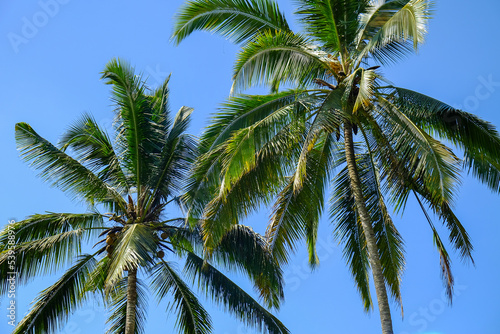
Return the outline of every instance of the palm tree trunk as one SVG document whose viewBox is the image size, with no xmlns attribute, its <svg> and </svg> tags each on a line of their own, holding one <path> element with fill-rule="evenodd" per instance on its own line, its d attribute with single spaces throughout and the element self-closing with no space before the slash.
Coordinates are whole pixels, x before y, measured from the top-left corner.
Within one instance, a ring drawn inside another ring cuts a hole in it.
<svg viewBox="0 0 500 334">
<path fill-rule="evenodd" d="M 128 271 L 127 299 L 126 315 L 125 334 L 135 334 L 136 318 L 137 293 L 137 269 L 134 268 Z"/>
<path fill-rule="evenodd" d="M 344 137 L 346 161 L 349 174 L 352 191 L 354 195 L 355 202 L 367 243 L 369 261 L 372 271 L 377 298 L 380 315 L 382 330 L 382 334 L 393 334 L 392 322 L 386 287 L 384 279 L 376 240 L 372 225 L 371 218 L 366 207 L 356 163 L 355 159 L 353 138 L 352 131 L 352 125 L 347 121 L 344 128 Z"/>
</svg>

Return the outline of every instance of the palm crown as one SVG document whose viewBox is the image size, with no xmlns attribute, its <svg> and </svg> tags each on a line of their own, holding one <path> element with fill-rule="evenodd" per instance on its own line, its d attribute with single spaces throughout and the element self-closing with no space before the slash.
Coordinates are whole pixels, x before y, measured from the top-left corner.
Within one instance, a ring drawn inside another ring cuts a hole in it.
<svg viewBox="0 0 500 334">
<path fill-rule="evenodd" d="M 411 53 L 423 42 L 431 12 L 429 0 L 370 1 L 348 0 L 299 0 L 297 13 L 305 33 L 292 32 L 277 4 L 269 0 L 194 0 L 186 3 L 178 14 L 173 39 L 178 43 L 196 30 L 213 31 L 242 45 L 234 69 L 233 91 L 264 83 L 271 88 L 271 94 L 263 96 L 240 95 L 230 98 L 215 116 L 201 139 L 201 152 L 187 197 L 192 215 L 205 217 L 202 228 L 206 247 L 216 247 L 225 232 L 250 212 L 257 210 L 263 204 L 274 203 L 267 234 L 273 254 L 280 263 L 286 263 L 298 239 L 306 238 L 312 266 L 318 262 L 315 250 L 319 217 L 323 211 L 327 189 L 331 184 L 330 213 L 337 235 L 344 245 L 344 254 L 367 310 L 371 307 L 368 270 L 372 270 L 384 333 L 393 333 L 386 286 L 396 300 L 400 301 L 400 283 L 404 262 L 403 241 L 391 219 L 386 198 L 395 209 L 404 209 L 410 195 L 414 195 L 425 213 L 433 233 L 450 299 L 452 294 L 453 278 L 450 269 L 450 257 L 427 211 L 434 213 L 448 228 L 450 241 L 464 259 L 471 259 L 472 245 L 464 228 L 452 210 L 453 198 L 460 181 L 460 170 L 469 171 L 495 191 L 499 191 L 500 173 L 500 140 L 495 127 L 477 117 L 419 93 L 391 85 L 377 69 Z M 439 139 L 447 140 L 464 153 L 462 160 Z"/>
<path fill-rule="evenodd" d="M 14 251 L 17 258 L 18 283 L 27 283 L 41 273 L 53 273 L 65 265 L 74 262 L 57 282 L 41 292 L 30 311 L 16 327 L 14 333 L 54 333 L 63 323 L 65 319 L 91 295 L 102 298 L 110 313 L 108 333 L 144 333 L 147 287 L 151 288 L 159 300 L 171 298 L 169 310 L 177 314 L 177 324 L 182 333 L 209 333 L 212 327 L 210 317 L 188 285 L 176 271 L 173 258 L 184 259 L 187 276 L 205 292 L 244 322 L 270 333 L 289 333 L 283 324 L 249 295 L 212 265 L 217 263 L 229 270 L 241 271 L 251 279 L 267 306 L 277 308 L 283 297 L 281 272 L 265 246 L 264 239 L 245 226 L 238 226 L 226 234 L 210 261 L 201 258 L 202 240 L 198 227 L 187 228 L 184 218 L 165 218 L 168 203 L 180 203 L 177 196 L 196 152 L 196 141 L 186 133 L 192 109 L 183 106 L 172 120 L 168 104 L 168 78 L 157 90 L 151 91 L 129 65 L 114 59 L 106 67 L 102 76 L 112 87 L 116 118 L 114 143 L 90 115 L 85 115 L 63 135 L 59 148 L 38 135 L 27 123 L 16 124 L 16 139 L 23 158 L 41 172 L 40 176 L 55 186 L 88 203 L 93 211 L 83 214 L 55 213 L 37 214 L 14 224 L 0 234 L 2 245 L 0 256 L 0 293 L 5 293 L 8 286 L 8 258 Z M 87 241 L 97 241 L 93 254 L 81 254 Z M 11 251 L 7 246 L 9 230 L 15 233 L 17 244 Z M 112 211 L 103 215 L 98 209 Z"/>
</svg>

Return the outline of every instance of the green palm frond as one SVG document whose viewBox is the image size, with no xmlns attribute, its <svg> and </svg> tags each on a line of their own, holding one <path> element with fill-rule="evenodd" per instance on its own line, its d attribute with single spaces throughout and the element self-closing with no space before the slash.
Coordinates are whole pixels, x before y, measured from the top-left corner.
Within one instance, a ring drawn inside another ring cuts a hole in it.
<svg viewBox="0 0 500 334">
<path fill-rule="evenodd" d="M 217 33 L 238 43 L 250 40 L 258 33 L 262 31 L 289 31 L 288 24 L 274 1 L 270 0 L 194 0 L 186 3 L 179 11 L 176 17 L 176 21 L 172 38 L 174 42 L 178 44 L 196 30 L 204 30 Z"/>
<path fill-rule="evenodd" d="M 207 127 L 200 140 L 200 144 L 204 153 L 217 147 L 230 137 L 233 132 L 250 126 L 261 121 L 274 113 L 284 110 L 299 112 L 301 107 L 308 109 L 319 99 L 315 91 L 293 89 L 273 94 L 265 95 L 241 95 L 230 97 L 212 117 L 211 122 Z"/>
<path fill-rule="evenodd" d="M 111 309 L 107 323 L 109 326 L 105 334 L 121 334 L 125 333 L 125 328 L 127 312 L 127 278 L 125 277 L 118 281 L 113 287 L 108 297 L 109 301 L 108 302 Z M 136 314 L 135 315 L 136 325 L 134 334 L 140 334 L 145 333 L 145 325 L 147 318 L 146 312 L 147 310 L 147 289 L 141 281 L 137 279 L 137 301 L 135 309 Z"/>
<path fill-rule="evenodd" d="M 313 268 L 318 262 L 315 245 L 316 241 L 317 226 L 323 207 L 325 192 L 333 162 L 333 152 L 339 149 L 334 143 L 333 135 L 323 135 L 309 153 L 306 164 L 305 178 L 300 189 L 295 191 L 294 185 L 295 176 L 289 178 L 288 183 L 279 194 L 273 208 L 273 212 L 266 232 L 266 236 L 270 244 L 271 250 L 278 263 L 287 263 L 290 251 L 294 251 L 296 242 L 305 236 L 308 242 L 309 262 Z"/>
<path fill-rule="evenodd" d="M 72 261 L 81 252 L 82 242 L 88 241 L 90 236 L 95 233 L 90 233 L 82 228 L 75 228 L 57 234 L 51 235 L 31 241 L 18 243 L 12 248 L 3 250 L 0 254 L 0 268 L 2 269 L 0 277 L 0 294 L 3 294 L 8 288 L 8 273 L 13 271 L 18 272 L 18 284 L 25 284 L 41 274 L 50 274 L 55 272 Z M 9 263 L 9 262 L 11 251 L 16 258 L 14 271 Z"/>
<path fill-rule="evenodd" d="M 146 211 L 156 202 L 166 201 L 168 197 L 180 192 L 192 162 L 195 157 L 197 144 L 194 138 L 185 133 L 190 121 L 190 116 L 192 112 L 192 108 L 182 107 L 178 112 L 175 118 L 164 145 L 162 148 L 157 161 L 147 183 L 151 189 L 150 197 L 146 207 Z"/>
<path fill-rule="evenodd" d="M 217 264 L 233 271 L 236 269 L 246 273 L 260 294 L 260 296 L 268 306 L 278 308 L 280 304 L 284 299 L 283 288 L 283 280 L 282 273 L 274 259 L 268 247 L 266 240 L 248 227 L 243 225 L 234 225 L 227 233 L 213 252 L 212 257 Z"/>
<path fill-rule="evenodd" d="M 297 143 L 301 143 L 301 121 L 294 121 L 280 131 L 257 152 L 255 167 L 242 175 L 232 184 L 230 191 L 226 191 L 221 187 L 216 197 L 211 200 L 206 207 L 204 217 L 202 221 L 202 228 L 206 247 L 211 248 L 215 247 L 227 231 L 242 218 L 255 211 L 263 204 L 269 204 L 273 198 L 273 195 L 277 194 L 286 174 L 291 168 L 291 164 L 294 160 L 292 156 L 298 156 L 299 152 Z"/>
<path fill-rule="evenodd" d="M 153 257 L 158 247 L 152 229 L 145 225 L 141 224 L 128 224 L 115 242 L 110 264 L 108 276 L 106 281 L 111 287 L 117 280 L 121 279 L 124 271 L 129 269 L 141 267 L 149 267 L 153 261 Z"/>
<path fill-rule="evenodd" d="M 244 46 L 238 56 L 233 76 L 234 81 L 232 91 L 238 91 L 254 85 L 267 84 L 271 85 L 273 91 L 278 91 L 279 87 L 285 84 L 292 84 L 303 88 L 318 78 L 327 79 L 327 61 L 326 54 L 308 38 L 302 35 L 286 31 L 279 31 L 275 33 L 269 32 L 262 32 L 252 41 Z"/>
<path fill-rule="evenodd" d="M 375 156 L 368 145 L 367 153 L 360 157 L 359 169 L 363 182 L 364 192 L 366 200 L 366 204 L 372 218 L 374 230 L 380 257 L 382 269 L 386 283 L 389 287 L 394 300 L 402 306 L 402 302 L 400 288 L 401 279 L 405 264 L 404 255 L 404 244 L 401 236 L 394 224 L 391 218 L 384 200 L 382 180 L 380 175 L 378 166 L 375 162 Z"/>
<path fill-rule="evenodd" d="M 432 192 L 436 201 L 447 202 L 452 203 L 455 189 L 459 182 L 460 161 L 450 149 L 442 143 L 432 137 L 403 113 L 392 103 L 387 104 L 385 99 L 381 99 L 381 103 L 377 111 L 383 125 L 387 127 L 385 131 L 394 150 L 398 154 L 400 161 L 405 161 L 407 172 L 422 183 Z"/>
<path fill-rule="evenodd" d="M 78 258 L 76 264 L 67 271 L 64 274 L 54 285 L 42 291 L 29 312 L 16 327 L 13 333 L 18 334 L 42 334 L 55 333 L 61 326 L 75 308 L 79 306 L 84 299 L 83 293 L 86 280 L 90 271 L 95 267 L 96 261 L 93 255 L 85 255 Z"/>
<path fill-rule="evenodd" d="M 361 51 L 357 61 L 359 63 L 366 57 L 370 55 L 382 63 L 393 62 L 413 49 L 417 50 L 418 46 L 422 44 L 426 35 L 428 22 L 431 17 L 431 2 L 424 0 L 397 0 L 393 1 L 374 2 L 361 17 L 361 29 L 359 29 L 357 40 L 357 49 Z"/>
<path fill-rule="evenodd" d="M 115 189 L 103 181 L 88 169 L 62 151 L 40 136 L 27 123 L 18 123 L 15 128 L 16 142 L 19 149 L 24 160 L 31 163 L 34 168 L 41 170 L 40 177 L 63 191 L 67 191 L 76 198 L 82 198 L 92 205 L 101 203 L 116 209 L 125 211 L 125 204 L 122 198 Z"/>
<path fill-rule="evenodd" d="M 500 150 L 500 135 L 493 125 L 472 114 L 454 108 L 440 101 L 413 91 L 401 88 L 394 88 L 396 95 L 393 101 L 401 106 L 401 110 L 417 124 L 438 136 L 451 142 L 464 152 L 464 165 L 470 172 L 494 191 L 500 191 L 500 160 L 498 154 Z"/>
<path fill-rule="evenodd" d="M 45 214 L 34 214 L 23 220 L 9 225 L 9 229 L 12 230 L 16 237 L 16 243 L 24 243 L 44 238 L 77 229 L 81 229 L 88 230 L 89 236 L 96 236 L 99 232 L 98 228 L 105 229 L 102 215 L 97 213 L 73 214 L 69 213 L 49 213 Z M 0 231 L 0 244 L 6 244 L 8 235 L 7 229 Z M 93 230 L 95 228 L 98 230 Z"/>
<path fill-rule="evenodd" d="M 254 299 L 220 272 L 202 259 L 191 252 L 187 259 L 185 269 L 205 292 L 214 300 L 218 303 L 224 305 L 226 309 L 232 313 L 248 325 L 255 327 L 260 331 L 271 334 L 284 334 L 289 333 L 288 329 L 274 316 L 257 303 Z"/>
<path fill-rule="evenodd" d="M 321 43 L 327 49 L 333 53 L 338 53 L 345 56 L 345 51 L 355 42 L 356 34 L 358 30 L 358 20 L 359 16 L 365 9 L 369 1 L 363 0 L 300 0 L 299 3 L 300 6 L 297 13 L 303 22 L 308 33 Z"/>
<path fill-rule="evenodd" d="M 378 86 L 376 79 L 380 78 L 376 72 L 372 70 L 368 70 L 360 69 L 359 84 L 359 89 L 353 109 L 353 113 L 356 113 L 357 110 L 361 108 L 368 110 L 374 101 L 373 102 L 374 93 Z"/>
<path fill-rule="evenodd" d="M 297 160 L 297 165 L 294 177 L 294 192 L 298 192 L 301 188 L 307 173 L 307 160 L 310 153 L 316 146 L 316 142 L 319 140 L 321 146 L 320 136 L 321 137 L 325 138 L 324 134 L 339 133 L 339 130 L 346 116 L 342 111 L 341 99 L 343 90 L 341 89 L 337 89 L 328 93 L 318 108 L 309 128 L 307 130 L 307 134 L 302 147 L 300 155 Z"/>
<path fill-rule="evenodd" d="M 213 121 L 205 131 L 200 140 L 200 155 L 195 163 L 187 189 L 185 199 L 190 209 L 190 215 L 201 217 L 205 208 L 220 182 L 219 176 L 222 172 L 222 154 L 226 149 L 227 145 L 223 143 L 233 136 L 235 131 L 250 127 L 267 119 L 276 119 L 275 114 L 292 119 L 309 111 L 317 97 L 309 92 L 300 90 L 292 90 L 266 96 L 256 95 L 243 95 L 230 98 L 213 117 Z"/>
<path fill-rule="evenodd" d="M 374 306 L 371 297 L 369 281 L 369 263 L 365 237 L 358 215 L 355 204 L 354 196 L 351 190 L 349 176 L 347 168 L 343 168 L 336 176 L 333 182 L 333 191 L 330 200 L 330 216 L 335 225 L 335 235 L 343 244 L 343 255 L 349 266 L 357 288 L 364 304 L 365 311 L 369 310 Z"/>
<path fill-rule="evenodd" d="M 433 240 L 436 247 L 439 253 L 440 259 L 441 275 L 446 289 L 446 293 L 449 301 L 452 302 L 453 292 L 454 279 L 451 270 L 451 260 L 449 255 L 433 223 L 424 206 L 422 202 L 417 194 L 414 194 L 421 208 L 424 213 L 433 233 Z"/>
<path fill-rule="evenodd" d="M 127 63 L 118 59 L 113 59 L 106 66 L 101 78 L 106 79 L 106 83 L 112 85 L 113 99 L 116 105 L 116 140 L 117 150 L 122 159 L 122 163 L 129 178 L 133 178 L 133 183 L 142 195 L 142 186 L 146 184 L 150 169 L 154 168 L 157 156 L 164 144 L 166 133 L 164 115 L 158 113 L 152 108 L 151 97 L 147 95 L 148 90 L 141 76 L 136 75 L 134 69 Z"/>
<path fill-rule="evenodd" d="M 210 333 L 212 328 L 211 319 L 209 315 L 189 288 L 172 267 L 171 263 L 163 261 L 155 266 L 153 273 L 152 287 L 160 300 L 164 299 L 169 293 L 173 293 L 174 302 L 169 306 L 170 310 L 174 311 L 178 314 L 176 324 L 182 333 L 187 334 L 205 334 Z"/>
<path fill-rule="evenodd" d="M 84 114 L 75 124 L 71 126 L 63 136 L 60 142 L 61 150 L 66 151 L 69 147 L 76 155 L 76 159 L 80 162 L 85 165 L 102 180 L 119 190 L 120 193 L 126 193 L 129 187 L 129 183 L 120 165 L 120 161 L 115 152 L 110 139 L 106 132 L 101 129 L 93 117 L 88 114 Z"/>
</svg>

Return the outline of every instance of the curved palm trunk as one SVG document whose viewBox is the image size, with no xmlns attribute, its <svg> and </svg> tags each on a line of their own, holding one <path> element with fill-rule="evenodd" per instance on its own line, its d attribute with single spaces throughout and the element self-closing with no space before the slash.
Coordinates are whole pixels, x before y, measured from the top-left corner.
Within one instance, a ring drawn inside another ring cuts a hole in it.
<svg viewBox="0 0 500 334">
<path fill-rule="evenodd" d="M 355 160 L 354 147 L 352 131 L 352 127 L 350 123 L 346 122 L 344 130 L 345 153 L 352 191 L 354 195 L 356 204 L 364 233 L 367 243 L 369 261 L 372 271 L 379 309 L 383 334 L 393 334 L 392 322 L 386 287 L 384 279 L 378 250 L 370 216 L 366 207 L 362 191 L 361 184 Z"/>
<path fill-rule="evenodd" d="M 126 315 L 125 334 L 135 334 L 136 316 L 137 294 L 137 269 L 128 270 L 127 300 Z"/>
</svg>

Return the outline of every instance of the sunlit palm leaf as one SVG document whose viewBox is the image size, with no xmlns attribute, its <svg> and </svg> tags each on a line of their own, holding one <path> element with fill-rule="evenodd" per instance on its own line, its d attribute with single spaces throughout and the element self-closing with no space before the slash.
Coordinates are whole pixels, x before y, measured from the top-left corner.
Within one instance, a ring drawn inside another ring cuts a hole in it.
<svg viewBox="0 0 500 334">
<path fill-rule="evenodd" d="M 270 0 L 240 0 L 236 1 L 226 0 L 194 0 L 187 3 L 179 10 L 174 28 L 173 38 L 174 42 L 178 44 L 193 32 L 197 30 L 206 30 L 211 32 L 215 32 L 238 43 L 250 40 L 258 33 L 262 31 L 289 31 L 288 25 L 283 15 L 279 10 L 276 3 Z"/>
<path fill-rule="evenodd" d="M 272 90 L 277 91 L 280 86 L 287 83 L 295 85 L 299 87 L 303 87 L 311 83 L 317 78 L 326 78 L 327 59 L 325 54 L 306 37 L 292 32 L 279 31 L 278 33 L 264 32 L 257 36 L 254 40 L 243 47 L 238 57 L 233 76 L 234 80 L 232 89 L 237 91 L 241 89 L 247 88 L 253 85 L 266 84 L 272 85 Z"/>
</svg>

